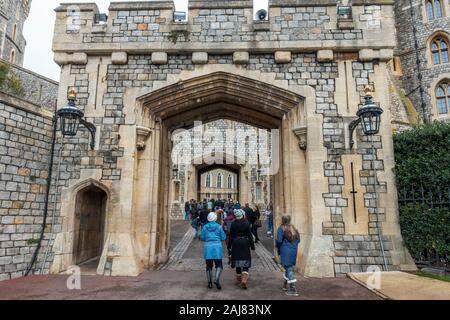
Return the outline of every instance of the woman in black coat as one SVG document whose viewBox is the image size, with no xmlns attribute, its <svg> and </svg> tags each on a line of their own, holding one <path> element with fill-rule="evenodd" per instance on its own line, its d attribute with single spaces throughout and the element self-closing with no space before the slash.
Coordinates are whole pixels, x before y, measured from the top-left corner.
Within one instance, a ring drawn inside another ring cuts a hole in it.
<svg viewBox="0 0 450 320">
<path fill-rule="evenodd" d="M 248 289 L 249 269 L 251 266 L 251 254 L 250 249 L 255 251 L 255 246 L 252 235 L 250 223 L 244 219 L 245 211 L 238 209 L 240 210 L 235 210 L 235 214 L 236 220 L 231 225 L 228 246 L 228 252 L 231 257 L 231 267 L 236 268 L 237 280 L 243 289 Z"/>
</svg>

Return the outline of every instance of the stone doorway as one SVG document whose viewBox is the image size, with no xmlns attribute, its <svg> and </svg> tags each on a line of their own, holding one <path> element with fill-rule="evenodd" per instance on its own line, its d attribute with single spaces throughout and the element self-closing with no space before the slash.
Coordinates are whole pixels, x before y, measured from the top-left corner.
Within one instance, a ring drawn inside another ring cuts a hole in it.
<svg viewBox="0 0 450 320">
<path fill-rule="evenodd" d="M 138 120 L 138 134 L 145 131 L 141 127 L 148 127 L 148 132 L 137 137 L 139 145 L 146 144 L 137 155 L 136 179 L 134 183 L 134 190 L 146 190 L 146 198 L 137 196 L 140 192 L 136 192 L 134 211 L 136 221 L 148 221 L 149 228 L 143 223 L 135 224 L 135 233 L 144 235 L 136 240 L 135 245 L 142 252 L 141 261 L 148 261 L 148 267 L 155 266 L 166 263 L 169 259 L 170 243 L 171 207 L 173 183 L 172 132 L 180 129 L 189 130 L 198 122 L 207 123 L 221 119 L 236 121 L 267 130 L 275 130 L 279 133 L 278 145 L 274 148 L 277 152 L 276 167 L 272 175 L 273 183 L 273 205 L 277 214 L 274 223 L 275 230 L 282 214 L 287 212 L 293 216 L 293 221 L 305 236 L 299 256 L 299 266 L 305 267 L 311 261 L 307 261 L 313 235 L 317 230 L 311 228 L 309 191 L 311 182 L 307 159 L 315 153 L 306 154 L 299 146 L 299 138 L 295 130 L 302 126 L 306 127 L 307 117 L 306 106 L 312 99 L 306 99 L 304 93 L 310 95 L 310 91 L 300 90 L 301 94 L 278 87 L 271 84 L 230 73 L 214 72 L 164 86 L 145 95 L 137 97 L 137 111 L 129 114 L 138 115 L 138 118 L 129 118 Z M 150 221 L 147 213 L 152 207 L 152 215 Z M 293 191 L 305 190 L 294 197 Z M 313 138 L 319 138 L 321 134 L 313 134 Z M 146 233 L 150 228 L 149 241 Z"/>
<path fill-rule="evenodd" d="M 96 272 L 103 249 L 105 233 L 105 224 L 107 196 L 106 192 L 95 186 L 89 186 L 84 189 L 79 191 L 76 197 L 75 207 L 73 260 L 76 265 L 80 265 L 83 270 Z"/>
<path fill-rule="evenodd" d="M 334 275 L 332 256 L 332 237 L 322 235 L 322 222 L 326 220 L 327 212 L 324 206 L 322 194 L 326 192 L 326 185 L 322 180 L 323 166 L 326 154 L 322 146 L 323 138 L 321 127 L 322 116 L 315 113 L 314 89 L 306 86 L 292 86 L 271 76 L 264 77 L 257 71 L 246 71 L 236 67 L 226 68 L 214 65 L 180 74 L 156 84 L 151 88 L 130 88 L 125 92 L 124 103 L 125 121 L 120 127 L 120 145 L 124 154 L 119 160 L 118 169 L 122 170 L 121 179 L 112 184 L 111 212 L 108 212 L 108 231 L 100 265 L 106 265 L 110 261 L 112 275 L 137 275 L 145 269 L 156 268 L 169 260 L 170 245 L 171 209 L 173 176 L 172 145 L 172 133 L 176 130 L 194 128 L 196 122 L 208 123 L 220 119 L 236 121 L 267 130 L 277 130 L 279 137 L 277 166 L 273 171 L 273 203 L 276 216 L 274 224 L 276 230 L 282 213 L 292 214 L 292 221 L 300 231 L 303 240 L 299 249 L 298 262 L 299 271 L 306 275 Z"/>
</svg>

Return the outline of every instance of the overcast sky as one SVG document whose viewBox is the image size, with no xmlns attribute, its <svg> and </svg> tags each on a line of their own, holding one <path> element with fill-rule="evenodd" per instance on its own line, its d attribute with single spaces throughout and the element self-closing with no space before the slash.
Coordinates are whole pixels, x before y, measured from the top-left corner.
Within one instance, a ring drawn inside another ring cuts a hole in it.
<svg viewBox="0 0 450 320">
<path fill-rule="evenodd" d="M 24 34 L 27 41 L 27 46 L 25 56 L 24 67 L 29 69 L 42 75 L 58 81 L 59 79 L 59 67 L 53 61 L 53 54 L 51 50 L 55 16 L 54 10 L 61 3 L 72 3 L 93 2 L 97 3 L 101 12 L 107 12 L 110 2 L 118 2 L 107 0 L 33 0 L 30 15 L 25 25 Z M 174 0 L 176 9 L 180 11 L 187 11 L 187 4 L 188 0 Z M 265 3 L 269 0 L 254 0 L 258 3 Z M 122 0 L 126 2 L 131 0 Z"/>
</svg>

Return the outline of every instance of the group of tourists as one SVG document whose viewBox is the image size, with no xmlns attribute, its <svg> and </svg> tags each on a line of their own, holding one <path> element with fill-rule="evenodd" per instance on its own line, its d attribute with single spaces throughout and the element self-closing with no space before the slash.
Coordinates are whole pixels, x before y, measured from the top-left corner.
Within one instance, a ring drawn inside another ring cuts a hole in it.
<svg viewBox="0 0 450 320">
<path fill-rule="evenodd" d="M 259 242 L 258 229 L 262 226 L 260 210 L 258 206 L 251 208 L 247 202 L 242 209 L 239 202 L 233 202 L 232 198 L 227 201 L 207 199 L 198 202 L 194 200 L 185 203 L 186 218 L 191 220 L 191 224 L 195 231 L 194 239 L 198 238 L 204 242 L 204 258 L 206 262 L 206 271 L 208 288 L 213 288 L 214 284 L 217 289 L 221 290 L 220 278 L 223 271 L 223 243 L 225 243 L 228 254 L 228 263 L 236 272 L 236 282 L 243 289 L 248 289 L 249 273 L 252 263 L 251 251 L 255 251 L 255 244 Z M 283 288 L 287 295 L 297 296 L 296 278 L 293 270 L 296 264 L 298 247 L 300 240 L 300 234 L 291 223 L 291 217 L 285 214 L 276 235 L 276 246 L 282 264 L 285 270 Z M 273 237 L 273 207 L 270 203 L 266 210 L 268 235 Z M 213 278 L 213 270 L 215 266 L 215 272 Z"/>
</svg>

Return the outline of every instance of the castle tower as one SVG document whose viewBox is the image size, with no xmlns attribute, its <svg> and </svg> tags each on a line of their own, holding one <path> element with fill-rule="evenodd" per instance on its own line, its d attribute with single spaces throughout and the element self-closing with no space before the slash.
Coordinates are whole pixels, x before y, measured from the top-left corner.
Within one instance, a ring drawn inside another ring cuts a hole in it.
<svg viewBox="0 0 450 320">
<path fill-rule="evenodd" d="M 448 0 L 397 0 L 395 4 L 395 11 L 398 43 L 394 60 L 394 74 L 396 74 L 405 96 L 414 106 L 421 119 L 430 120 L 450 120 L 450 93 L 449 89 L 450 81 L 450 61 L 449 57 L 450 35 L 449 31 L 450 19 L 450 9 Z"/>
<path fill-rule="evenodd" d="M 0 0 L 0 58 L 14 64 L 21 66 L 23 65 L 24 55 L 26 45 L 26 41 L 23 35 L 23 31 L 24 23 L 28 17 L 31 5 L 31 0 Z"/>
</svg>

